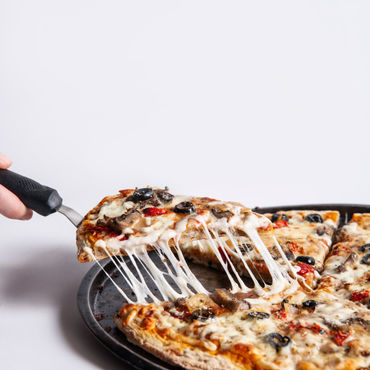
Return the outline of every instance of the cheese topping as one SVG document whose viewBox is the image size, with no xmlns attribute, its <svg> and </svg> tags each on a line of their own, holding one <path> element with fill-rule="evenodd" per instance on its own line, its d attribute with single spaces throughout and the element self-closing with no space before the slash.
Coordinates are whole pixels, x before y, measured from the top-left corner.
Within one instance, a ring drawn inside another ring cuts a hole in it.
<svg viewBox="0 0 370 370">
<path fill-rule="evenodd" d="M 290 293 L 296 290 L 298 286 L 296 274 L 275 238 L 276 246 L 283 259 L 283 263 L 278 263 L 274 260 L 258 234 L 258 229 L 268 227 L 271 223 L 267 218 L 250 212 L 246 213 L 246 209 L 236 203 L 211 202 L 210 205 L 222 207 L 232 214 L 230 218 L 212 216 L 209 209 L 202 209 L 201 214 L 193 213 L 179 219 L 178 215 L 171 212 L 162 217 L 141 217 L 142 221 L 138 220 L 134 227 L 125 227 L 126 233 L 124 238 L 113 236 L 105 240 L 97 240 L 93 248 L 103 249 L 105 253 L 114 263 L 120 272 L 126 283 L 135 292 L 136 302 L 125 294 L 125 298 L 128 302 L 145 303 L 149 300 L 156 302 L 163 300 L 171 300 L 197 293 L 208 293 L 190 269 L 179 246 L 179 241 L 191 222 L 199 224 L 205 235 L 202 241 L 213 253 L 222 267 L 231 285 L 231 292 L 248 292 L 253 290 L 246 286 L 239 273 L 240 266 L 244 268 L 254 283 L 254 291 L 261 296 L 269 296 L 288 289 Z M 265 263 L 271 277 L 272 283 L 261 285 L 260 278 L 255 276 L 248 264 L 249 256 L 244 256 L 235 235 L 234 228 L 243 231 L 255 246 L 260 257 Z M 116 217 L 124 219 L 127 212 L 135 206 L 134 202 L 120 198 L 103 204 L 99 211 L 96 224 L 107 219 Z M 156 295 L 148 289 L 145 279 L 139 268 L 144 268 L 150 278 L 157 288 L 160 296 Z M 167 206 L 166 210 L 182 202 L 189 202 L 194 198 L 187 196 L 175 196 Z M 148 246 L 155 251 L 163 263 L 159 266 L 152 260 L 151 256 L 147 251 Z M 127 255 L 131 265 L 136 269 L 135 273 L 129 269 L 126 259 L 114 257 L 122 252 Z M 241 262 L 237 269 L 231 259 L 231 254 Z M 174 252 L 171 248 L 170 244 L 175 244 Z"/>
</svg>

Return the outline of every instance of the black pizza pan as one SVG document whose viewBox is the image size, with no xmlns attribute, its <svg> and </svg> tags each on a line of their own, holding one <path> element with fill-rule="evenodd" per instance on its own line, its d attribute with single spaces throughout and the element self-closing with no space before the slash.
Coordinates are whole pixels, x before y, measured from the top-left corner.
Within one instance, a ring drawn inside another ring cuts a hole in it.
<svg viewBox="0 0 370 370">
<path fill-rule="evenodd" d="M 113 317 L 120 309 L 123 303 L 123 299 L 107 276 L 98 265 L 94 265 L 87 273 L 82 280 L 78 293 L 77 302 L 80 313 L 86 325 L 91 332 L 104 346 L 125 363 L 137 369 L 179 369 L 179 367 L 173 366 L 153 356 L 139 347 L 132 344 L 126 339 L 125 335 L 118 330 L 113 321 Z M 261 213 L 272 213 L 283 210 L 314 210 L 318 211 L 325 210 L 336 210 L 340 212 L 341 218 L 341 225 L 351 219 L 353 213 L 370 213 L 370 205 L 352 204 L 305 204 L 303 205 L 280 206 L 270 207 L 257 207 L 252 210 Z M 210 277 L 209 274 L 220 274 L 212 270 L 193 265 L 191 267 L 193 271 L 202 282 L 217 281 L 221 286 L 224 282 L 217 277 Z M 119 286 L 122 287 L 123 281 L 117 271 L 113 263 L 105 260 L 102 264 L 106 271 Z M 204 277 L 205 273 L 209 277 Z M 195 267 L 198 271 L 194 271 Z"/>
</svg>

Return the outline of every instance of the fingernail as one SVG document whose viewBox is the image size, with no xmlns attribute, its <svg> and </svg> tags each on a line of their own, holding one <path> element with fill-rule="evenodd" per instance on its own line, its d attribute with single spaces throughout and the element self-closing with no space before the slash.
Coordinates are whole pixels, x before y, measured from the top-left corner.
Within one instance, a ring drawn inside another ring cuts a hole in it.
<svg viewBox="0 0 370 370">
<path fill-rule="evenodd" d="M 30 220 L 28 219 L 32 218 L 33 212 L 31 209 L 27 209 L 26 214 L 25 212 L 24 216 L 21 217 L 20 220 Z"/>
</svg>

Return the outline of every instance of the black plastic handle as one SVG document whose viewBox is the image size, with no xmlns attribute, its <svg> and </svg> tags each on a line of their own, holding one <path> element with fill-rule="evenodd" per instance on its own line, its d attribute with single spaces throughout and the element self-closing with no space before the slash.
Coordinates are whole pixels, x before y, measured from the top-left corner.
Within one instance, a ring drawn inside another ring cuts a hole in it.
<svg viewBox="0 0 370 370">
<path fill-rule="evenodd" d="M 9 170 L 0 169 L 0 184 L 15 194 L 29 208 L 44 216 L 46 216 L 55 212 L 59 209 L 62 204 L 62 199 L 56 190 L 41 184 L 31 179 L 18 174 Z"/>
</svg>

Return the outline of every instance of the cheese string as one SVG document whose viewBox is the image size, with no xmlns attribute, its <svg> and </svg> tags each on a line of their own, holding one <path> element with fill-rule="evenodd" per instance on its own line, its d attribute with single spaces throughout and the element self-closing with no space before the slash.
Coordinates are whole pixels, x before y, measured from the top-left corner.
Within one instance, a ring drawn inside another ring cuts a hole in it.
<svg viewBox="0 0 370 370">
<path fill-rule="evenodd" d="M 253 262 L 247 254 L 243 256 L 238 243 L 226 222 L 219 223 L 217 229 L 208 226 L 202 216 L 189 216 L 182 220 L 176 227 L 177 231 L 176 235 L 170 234 L 170 238 L 162 240 L 158 237 L 151 245 L 154 251 L 149 254 L 145 244 L 133 246 L 132 248 L 122 248 L 132 265 L 134 272 L 130 269 L 124 257 L 119 259 L 111 254 L 105 244 L 103 248 L 119 272 L 124 281 L 136 296 L 136 303 L 146 303 L 150 301 L 157 303 L 164 300 L 172 300 L 198 293 L 210 294 L 192 272 L 184 257 L 179 244 L 182 232 L 186 230 L 188 221 L 192 218 L 201 223 L 206 239 L 198 242 L 200 246 L 205 245 L 213 252 L 228 278 L 230 283 L 232 292 L 249 292 L 253 289 L 246 286 L 238 270 L 244 268 L 254 284 L 254 291 L 260 296 L 267 296 L 278 293 L 289 287 L 289 291 L 297 290 L 297 274 L 286 257 L 275 237 L 273 239 L 287 269 L 275 261 L 260 237 L 257 230 L 261 222 L 255 214 L 251 213 L 248 217 L 246 224 L 243 230 L 254 245 L 265 263 L 272 280 L 272 284 L 262 286 L 249 266 L 246 259 L 254 266 Z M 93 253 L 89 251 L 91 255 L 127 302 L 134 303 L 109 275 L 97 260 Z M 237 269 L 231 259 L 232 255 L 242 262 Z M 174 240 L 176 256 L 169 245 L 170 239 Z M 152 259 L 153 255 L 160 259 L 162 263 L 162 269 L 158 266 L 158 262 Z M 157 297 L 153 292 L 153 288 L 158 290 L 161 297 Z M 218 230 L 222 231 L 228 238 L 220 237 Z M 146 273 L 147 277 L 143 275 L 142 270 L 138 265 L 137 260 Z M 287 268 L 293 276 L 288 275 Z M 232 248 L 226 242 L 230 241 Z M 262 281 L 257 269 L 255 268 Z"/>
</svg>

